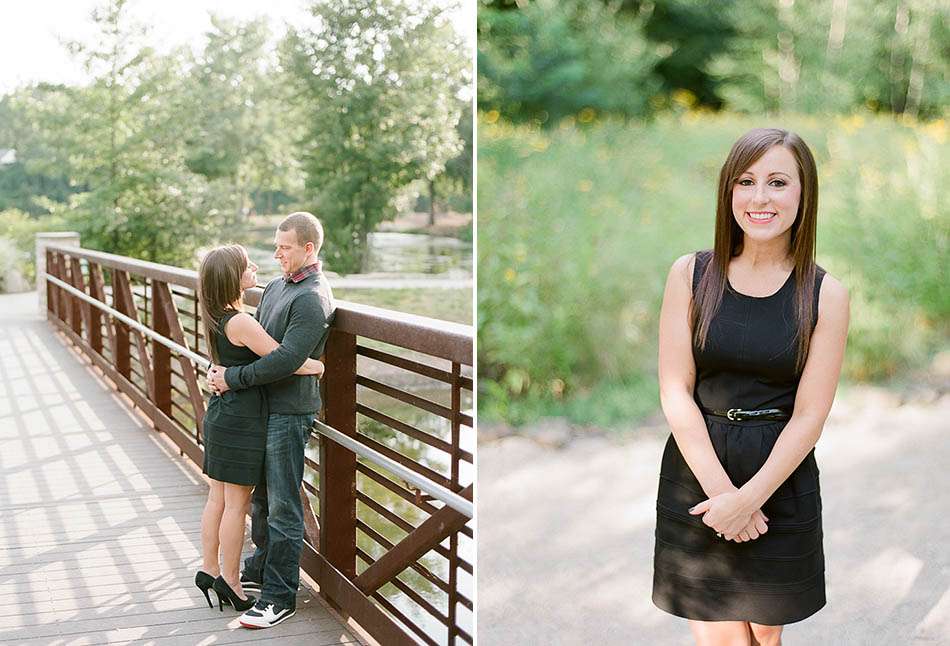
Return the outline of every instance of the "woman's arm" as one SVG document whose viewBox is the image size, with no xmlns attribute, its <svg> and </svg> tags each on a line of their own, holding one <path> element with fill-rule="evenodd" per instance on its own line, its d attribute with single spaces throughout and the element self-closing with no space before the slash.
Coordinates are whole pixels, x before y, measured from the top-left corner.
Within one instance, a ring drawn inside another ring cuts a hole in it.
<svg viewBox="0 0 950 646">
<path fill-rule="evenodd" d="M 688 315 L 689 306 L 692 296 L 692 271 L 695 254 L 687 254 L 676 260 L 669 271 L 659 322 L 659 352 L 658 367 L 661 405 L 677 445 L 687 464 L 709 497 L 736 490 L 715 453 L 701 412 L 693 399 L 696 371 L 692 351 L 692 338 Z"/>
<path fill-rule="evenodd" d="M 229 341 L 235 345 L 247 347 L 259 356 L 267 356 L 281 345 L 269 335 L 256 319 L 245 313 L 239 313 L 230 319 L 224 329 Z M 307 358 L 294 374 L 303 375 L 322 375 L 324 371 L 324 364 L 319 360 Z"/>
<path fill-rule="evenodd" d="M 792 418 L 779 436 L 767 460 L 757 473 L 740 490 L 740 495 L 748 508 L 759 508 L 801 463 L 817 443 L 834 399 L 845 351 L 850 315 L 849 295 L 847 289 L 837 280 L 826 274 L 823 280 L 819 297 L 819 317 L 810 344 L 808 356 L 797 391 Z"/>
</svg>

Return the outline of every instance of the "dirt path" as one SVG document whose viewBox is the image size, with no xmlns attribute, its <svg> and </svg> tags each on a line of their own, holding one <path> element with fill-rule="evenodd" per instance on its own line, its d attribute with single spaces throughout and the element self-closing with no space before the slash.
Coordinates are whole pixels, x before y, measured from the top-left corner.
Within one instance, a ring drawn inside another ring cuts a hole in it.
<svg viewBox="0 0 950 646">
<path fill-rule="evenodd" d="M 663 426 L 632 430 L 627 437 L 577 439 L 562 449 L 551 449 L 524 437 L 512 436 L 478 445 L 478 643 L 493 646 L 508 644 L 691 645 L 687 622 L 656 609 L 650 601 L 657 478 L 661 454 L 668 432 Z M 923 393 L 904 402 L 894 393 L 878 387 L 841 388 L 816 451 L 822 482 L 828 605 L 813 617 L 785 628 L 785 646 L 832 644 L 842 646 L 950 644 L 950 502 L 950 394 Z"/>
</svg>

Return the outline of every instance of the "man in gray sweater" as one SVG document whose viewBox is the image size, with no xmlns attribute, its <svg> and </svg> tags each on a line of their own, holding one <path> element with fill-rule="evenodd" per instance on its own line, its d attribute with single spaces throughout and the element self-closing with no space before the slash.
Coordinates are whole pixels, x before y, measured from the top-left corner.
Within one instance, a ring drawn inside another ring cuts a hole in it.
<svg viewBox="0 0 950 646">
<path fill-rule="evenodd" d="M 316 376 L 293 374 L 308 357 L 319 358 L 324 351 L 334 310 L 332 292 L 317 259 L 323 239 L 322 225 L 311 213 L 296 212 L 283 219 L 275 234 L 275 257 L 279 262 L 284 275 L 269 282 L 264 291 L 256 315 L 262 326 L 281 345 L 271 353 L 248 365 L 225 368 L 212 366 L 208 380 L 220 392 L 264 385 L 267 393 L 268 415 L 264 482 L 257 484 L 252 499 L 252 538 L 256 547 L 255 553 L 245 560 L 241 583 L 245 591 L 260 589 L 260 597 L 256 605 L 241 616 L 240 623 L 247 628 L 267 628 L 278 624 L 294 614 L 304 531 L 303 509 L 299 493 L 304 467 L 304 453 L 313 420 L 321 405 Z"/>
</svg>

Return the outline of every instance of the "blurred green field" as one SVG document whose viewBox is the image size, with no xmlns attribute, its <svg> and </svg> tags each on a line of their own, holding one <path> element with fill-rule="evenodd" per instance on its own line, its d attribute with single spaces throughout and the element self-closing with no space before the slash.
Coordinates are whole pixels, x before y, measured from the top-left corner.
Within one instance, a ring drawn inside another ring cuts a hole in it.
<svg viewBox="0 0 950 646">
<path fill-rule="evenodd" d="M 549 130 L 506 124 L 491 112 L 480 115 L 478 173 L 478 320 L 479 412 L 481 420 L 521 424 L 543 415 L 567 415 L 574 423 L 613 426 L 646 415 L 659 407 L 656 377 L 657 323 L 667 269 L 679 255 L 712 246 L 718 171 L 735 139 L 752 127 L 775 126 L 797 131 L 810 146 L 818 162 L 820 187 L 817 262 L 850 288 L 852 317 L 843 377 L 852 381 L 881 380 L 926 367 L 937 349 L 946 348 L 950 331 L 950 296 L 945 279 L 950 221 L 950 150 L 946 120 L 923 124 L 887 116 L 818 117 L 787 115 L 771 119 L 702 113 L 665 116 L 650 123 L 595 122 L 583 113 Z"/>
<path fill-rule="evenodd" d="M 417 288 L 383 289 L 353 289 L 337 288 L 333 290 L 335 298 L 367 305 L 468 325 L 472 325 L 472 294 L 470 289 L 423 289 Z"/>
</svg>

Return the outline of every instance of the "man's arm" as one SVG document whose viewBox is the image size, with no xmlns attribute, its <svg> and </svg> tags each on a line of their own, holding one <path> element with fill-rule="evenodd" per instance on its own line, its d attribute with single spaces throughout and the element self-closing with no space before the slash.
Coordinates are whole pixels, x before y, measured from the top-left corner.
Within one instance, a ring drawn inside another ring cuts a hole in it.
<svg viewBox="0 0 950 646">
<path fill-rule="evenodd" d="M 310 356 L 328 332 L 329 326 L 327 309 L 323 307 L 320 297 L 315 294 L 302 294 L 291 303 L 290 319 L 280 346 L 265 356 L 250 364 L 242 366 L 228 367 L 224 374 L 224 379 L 230 389 L 240 389 L 274 382 L 294 374 Z"/>
</svg>

